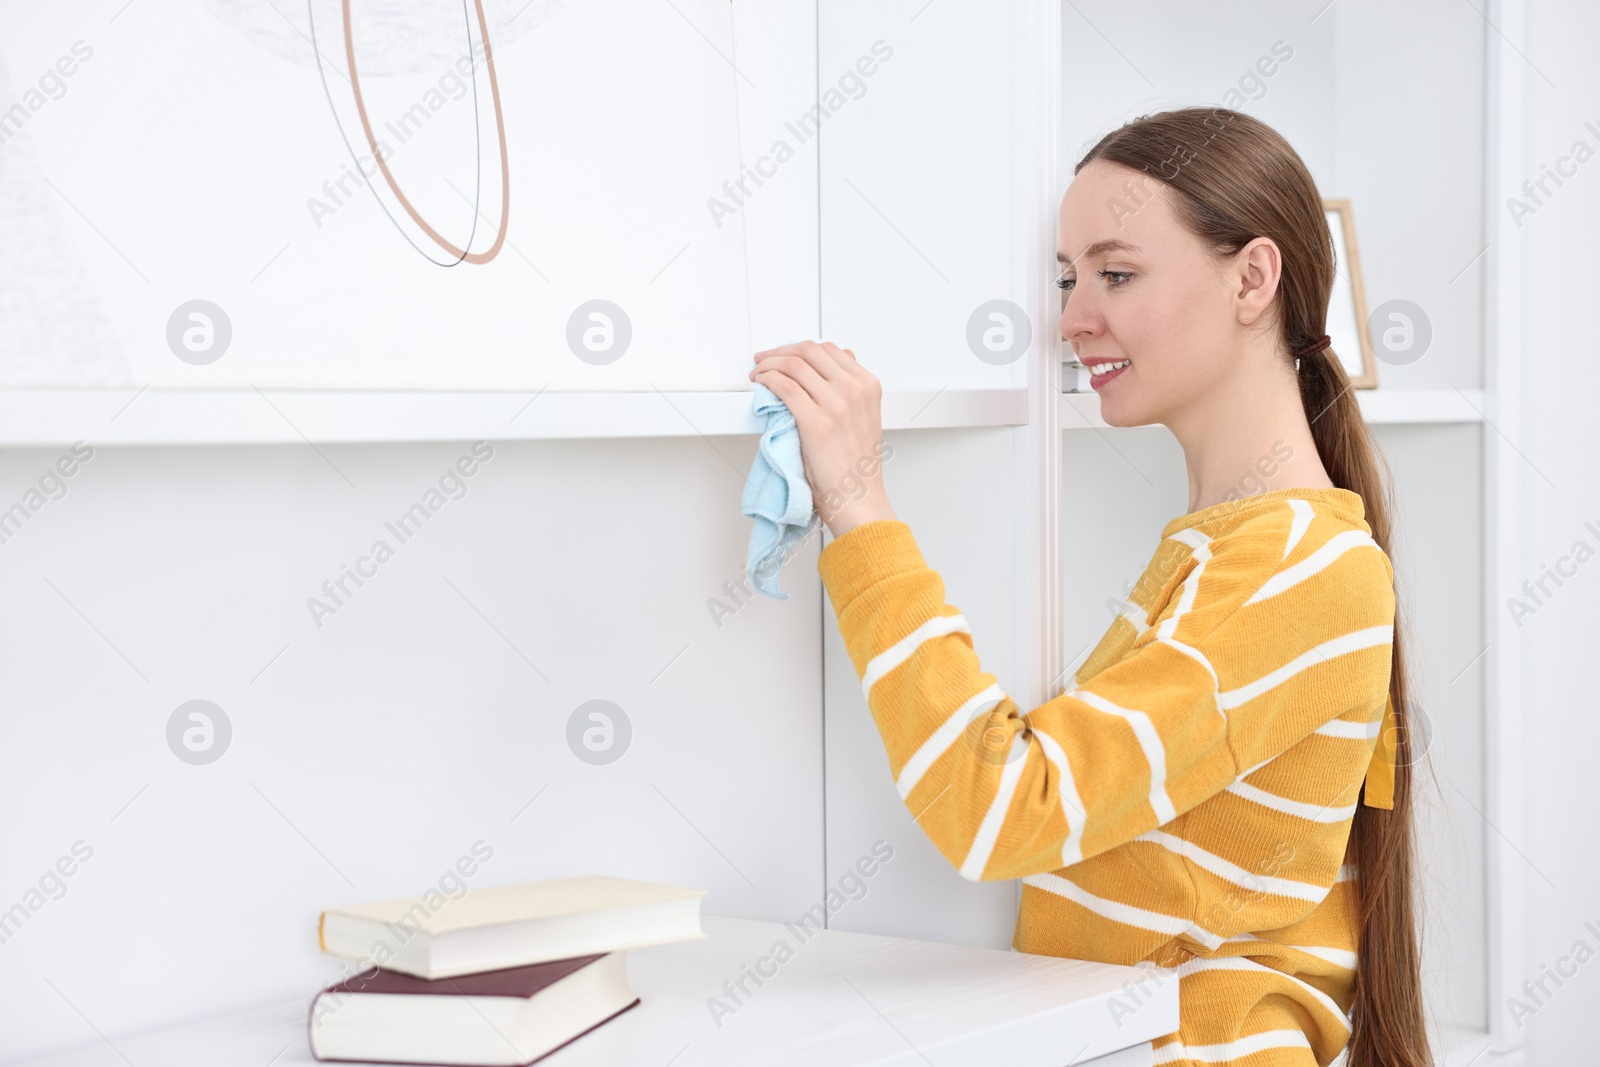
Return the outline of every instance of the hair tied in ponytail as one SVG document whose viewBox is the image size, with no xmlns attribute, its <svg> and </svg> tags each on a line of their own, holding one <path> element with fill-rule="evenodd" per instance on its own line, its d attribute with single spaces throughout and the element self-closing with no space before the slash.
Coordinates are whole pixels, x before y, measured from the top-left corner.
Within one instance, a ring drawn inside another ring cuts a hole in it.
<svg viewBox="0 0 1600 1067">
<path fill-rule="evenodd" d="M 1331 342 L 1331 335 L 1324 334 L 1320 339 L 1296 352 L 1297 362 L 1297 367 L 1300 359 L 1324 350 L 1330 346 Z"/>
</svg>

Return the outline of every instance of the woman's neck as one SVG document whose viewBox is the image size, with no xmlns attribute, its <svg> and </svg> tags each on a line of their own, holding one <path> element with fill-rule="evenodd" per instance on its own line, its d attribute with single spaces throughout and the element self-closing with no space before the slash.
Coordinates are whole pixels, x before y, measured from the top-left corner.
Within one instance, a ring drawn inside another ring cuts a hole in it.
<svg viewBox="0 0 1600 1067">
<path fill-rule="evenodd" d="M 1220 382 L 1166 423 L 1184 449 L 1189 483 L 1189 509 L 1190 513 L 1221 502 L 1281 488 L 1329 488 L 1333 487 L 1316 449 L 1295 377 L 1281 363 L 1269 364 L 1271 371 L 1238 374 L 1233 381 Z"/>
</svg>

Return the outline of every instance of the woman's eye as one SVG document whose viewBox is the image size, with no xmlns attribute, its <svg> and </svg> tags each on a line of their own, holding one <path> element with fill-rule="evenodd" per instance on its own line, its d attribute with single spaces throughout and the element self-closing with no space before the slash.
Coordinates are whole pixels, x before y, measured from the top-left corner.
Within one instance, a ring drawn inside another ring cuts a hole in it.
<svg viewBox="0 0 1600 1067">
<path fill-rule="evenodd" d="M 1111 283 L 1111 287 L 1116 288 L 1126 284 L 1128 279 L 1132 277 L 1132 272 L 1097 270 L 1096 274 L 1100 277 L 1112 276 L 1115 280 Z M 1075 286 L 1075 279 L 1067 278 L 1057 279 L 1056 285 L 1063 290 L 1070 292 Z"/>
</svg>

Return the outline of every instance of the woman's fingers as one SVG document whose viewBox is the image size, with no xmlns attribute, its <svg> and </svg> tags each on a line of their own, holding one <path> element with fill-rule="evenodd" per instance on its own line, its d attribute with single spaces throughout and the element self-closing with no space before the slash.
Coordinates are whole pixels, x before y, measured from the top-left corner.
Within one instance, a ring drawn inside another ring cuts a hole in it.
<svg viewBox="0 0 1600 1067">
<path fill-rule="evenodd" d="M 857 362 L 853 352 L 829 342 L 804 341 L 756 353 L 756 367 L 749 375 L 752 381 L 762 381 L 794 411 L 796 405 L 790 400 L 798 394 L 804 397 L 802 410 L 795 411 L 797 422 L 807 425 L 818 425 L 818 433 L 834 433 L 840 425 L 859 423 L 865 417 L 876 423 L 882 392 L 878 380 Z M 786 394 L 772 384 L 781 376 L 798 388 Z M 827 418 L 832 428 L 826 428 L 815 422 L 820 418 Z"/>
<path fill-rule="evenodd" d="M 753 380 L 767 386 L 795 415 L 797 422 L 808 422 L 813 412 L 819 411 L 827 397 L 828 384 L 807 364 L 801 361 L 763 361 L 753 373 Z"/>
<path fill-rule="evenodd" d="M 841 348 L 831 342 L 822 342 L 823 349 L 834 357 L 835 365 L 842 373 L 841 377 L 853 378 L 858 381 L 876 384 L 876 379 L 859 364 L 853 351 L 847 348 Z"/>
<path fill-rule="evenodd" d="M 858 364 L 852 364 L 856 376 L 867 388 L 873 398 L 881 398 L 882 391 L 880 382 L 870 371 Z"/>
<path fill-rule="evenodd" d="M 758 354 L 758 364 L 773 359 L 802 361 L 808 365 L 824 380 L 835 380 L 847 376 L 846 363 L 837 347 L 828 342 L 803 341 L 782 346 Z"/>
<path fill-rule="evenodd" d="M 824 342 L 824 347 L 830 350 L 835 356 L 839 367 L 849 376 L 873 389 L 877 387 L 877 379 L 860 365 L 851 349 L 838 347 L 829 342 Z"/>
</svg>

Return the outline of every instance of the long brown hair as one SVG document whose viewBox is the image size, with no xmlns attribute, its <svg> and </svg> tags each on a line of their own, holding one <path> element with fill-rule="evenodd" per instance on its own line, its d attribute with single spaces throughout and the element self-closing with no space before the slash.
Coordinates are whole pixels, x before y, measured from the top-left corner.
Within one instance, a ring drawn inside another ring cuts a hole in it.
<svg viewBox="0 0 1600 1067">
<path fill-rule="evenodd" d="M 1229 257 L 1258 236 L 1270 238 L 1279 246 L 1282 267 L 1275 315 L 1284 359 L 1322 338 L 1336 269 L 1334 247 L 1318 188 L 1300 157 L 1280 134 L 1256 118 L 1231 109 L 1195 107 L 1143 116 L 1106 135 L 1075 165 L 1074 174 L 1098 159 L 1143 172 L 1176 194 L 1170 202 L 1176 218 L 1219 258 Z M 1347 1067 L 1432 1067 L 1420 985 L 1418 913 L 1414 893 L 1415 860 L 1411 770 L 1416 757 L 1397 603 L 1389 690 L 1397 726 L 1393 809 L 1357 805 L 1345 859 L 1354 866 L 1359 898 L 1358 956 Z M 1341 363 L 1331 348 L 1302 359 L 1297 375 L 1303 407 L 1322 463 L 1334 485 L 1360 494 L 1373 539 L 1389 554 L 1392 504 L 1387 467 L 1373 443 Z"/>
</svg>

